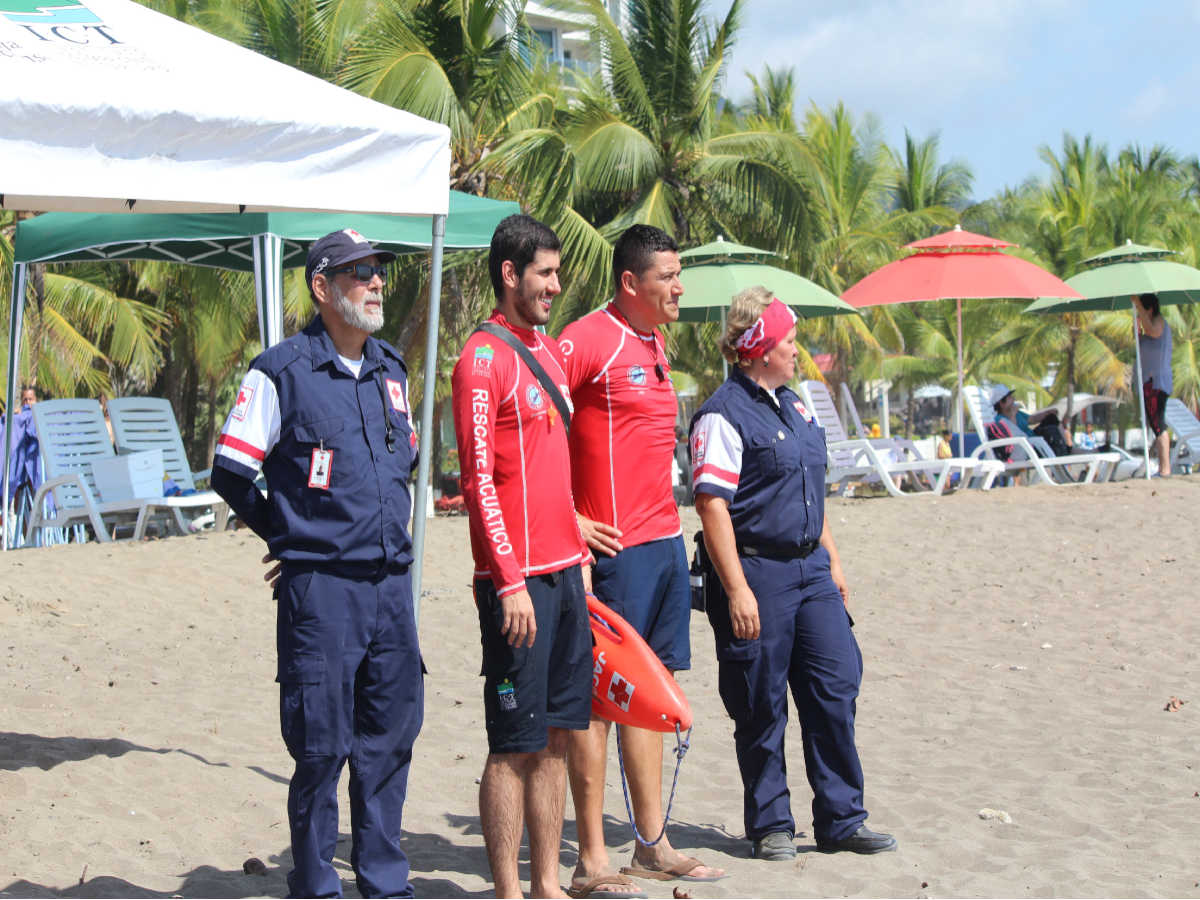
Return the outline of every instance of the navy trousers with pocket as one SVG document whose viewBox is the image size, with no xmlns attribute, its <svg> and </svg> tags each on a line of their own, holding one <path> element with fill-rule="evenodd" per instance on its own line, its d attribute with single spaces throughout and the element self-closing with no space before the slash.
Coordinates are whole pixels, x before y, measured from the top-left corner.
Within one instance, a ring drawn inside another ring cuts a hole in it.
<svg viewBox="0 0 1200 900">
<path fill-rule="evenodd" d="M 735 748 L 744 788 L 744 819 L 747 839 L 755 840 L 775 832 L 796 833 L 788 789 L 784 739 L 787 720 L 787 694 L 790 687 L 800 723 L 807 778 L 813 793 L 812 812 L 815 839 L 821 843 L 838 841 L 854 833 L 868 816 L 863 805 L 863 775 L 853 735 L 856 703 L 862 672 L 862 659 L 846 609 L 830 575 L 828 552 L 821 547 L 804 559 L 776 560 L 759 557 L 741 559 L 745 576 L 758 601 L 761 628 L 759 640 L 734 638 L 726 599 L 720 589 L 707 611 L 714 630 L 719 668 L 719 691 L 727 711 L 735 723 Z"/>
<path fill-rule="evenodd" d="M 281 731 L 296 766 L 289 787 L 288 810 L 294 868 L 287 877 L 290 894 L 299 897 L 340 897 L 341 879 L 332 864 L 338 837 L 338 782 L 343 766 L 349 760 L 352 845 L 351 861 L 362 896 L 413 896 L 407 858 L 400 845 L 402 812 L 413 745 L 423 720 L 423 667 L 418 646 L 408 568 L 360 578 L 285 565 L 278 596 L 277 638 Z"/>
</svg>

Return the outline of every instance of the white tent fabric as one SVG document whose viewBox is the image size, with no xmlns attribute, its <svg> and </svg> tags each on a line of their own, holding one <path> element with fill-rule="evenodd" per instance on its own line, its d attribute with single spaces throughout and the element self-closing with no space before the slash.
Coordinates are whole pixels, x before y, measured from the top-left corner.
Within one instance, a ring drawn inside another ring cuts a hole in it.
<svg viewBox="0 0 1200 900">
<path fill-rule="evenodd" d="M 223 212 L 285 210 L 344 211 L 438 215 L 448 212 L 449 129 L 352 93 L 127 0 L 9 0 L 0 4 L 0 82 L 7 86 L 0 94 L 0 205 L 12 209 L 118 212 Z"/>
<path fill-rule="evenodd" d="M 347 91 L 127 0 L 2 0 L 0 8 L 0 136 L 0 208 L 46 211 L 117 212 L 241 212 L 288 211 L 352 212 L 432 216 L 432 266 L 421 434 L 431 435 L 445 220 L 449 203 L 450 129 Z M 255 241 L 256 289 L 264 347 L 283 339 L 279 237 L 264 234 Z M 25 297 L 26 266 L 15 266 L 10 314 L 7 409 L 13 409 Z M 413 589 L 419 604 L 430 454 L 421 454 L 415 496 Z M 10 486 L 7 464 L 3 476 L 3 505 L 7 507 Z M 4 448 L 8 448 L 10 424 L 3 431 Z M 8 549 L 7 527 L 0 546 Z"/>
</svg>

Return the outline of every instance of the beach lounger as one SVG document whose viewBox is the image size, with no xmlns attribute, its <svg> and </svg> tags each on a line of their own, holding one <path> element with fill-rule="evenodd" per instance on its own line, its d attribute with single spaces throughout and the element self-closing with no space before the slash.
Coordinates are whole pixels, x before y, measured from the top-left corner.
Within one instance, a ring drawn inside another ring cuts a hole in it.
<svg viewBox="0 0 1200 900">
<path fill-rule="evenodd" d="M 892 456 L 895 445 L 875 447 L 870 439 L 848 439 L 829 390 L 822 381 L 805 381 L 800 384 L 799 392 L 803 402 L 826 433 L 828 464 L 826 479 L 827 489 L 843 495 L 853 482 L 880 483 L 892 496 L 914 496 L 917 492 L 904 492 L 896 481 L 906 475 L 913 475 L 918 484 L 924 478 L 928 494 L 941 495 L 949 484 L 952 472 L 974 472 L 982 475 L 987 488 L 1003 467 L 988 460 L 964 458 L 933 460 L 921 459 L 914 446 L 911 451 L 917 458 L 898 461 Z"/>
<path fill-rule="evenodd" d="M 977 385 L 966 385 L 964 389 L 965 406 L 981 443 L 972 453 L 972 457 L 995 460 L 1003 462 L 1005 474 L 1012 475 L 1030 471 L 1040 482 L 1052 485 L 1067 483 L 1089 483 L 1097 479 L 1104 481 L 1109 479 L 1121 456 L 1114 452 L 1072 453 L 1068 456 L 1039 457 L 1029 439 L 1022 435 L 993 439 L 987 434 L 987 423 L 995 418 L 987 413 L 992 409 L 985 391 Z M 1065 477 L 1060 482 L 1050 475 L 1052 469 Z M 1000 460 L 1004 450 L 1009 450 L 1008 460 Z"/>
<path fill-rule="evenodd" d="M 1186 466 L 1193 467 L 1200 463 L 1200 422 L 1179 398 L 1168 398 L 1164 415 L 1167 426 L 1175 435 L 1176 441 L 1171 451 L 1170 462 L 1173 473 L 1179 467 Z"/>
<path fill-rule="evenodd" d="M 111 458 L 115 456 L 99 403 L 95 400 L 79 399 L 44 400 L 33 407 L 45 477 L 33 499 L 26 524 L 25 545 L 32 545 L 36 529 L 69 527 L 84 523 L 90 524 L 98 541 L 111 541 L 118 527 L 130 526 L 133 539 L 140 539 L 144 534 L 151 507 L 146 498 L 103 503 L 98 498 L 92 471 L 92 462 Z M 43 501 L 50 492 L 55 502 L 49 514 Z"/>
<path fill-rule="evenodd" d="M 852 394 L 847 384 L 843 381 L 839 387 L 844 407 L 849 417 L 854 438 L 869 440 L 877 449 L 881 448 L 894 451 L 896 461 L 902 461 L 906 459 L 925 459 L 912 440 L 896 437 L 887 437 L 871 438 L 861 420 Z"/>
<path fill-rule="evenodd" d="M 228 520 L 228 507 L 220 496 L 210 490 L 197 492 L 197 482 L 211 477 L 211 469 L 193 472 L 190 468 L 175 415 L 169 401 L 163 398 L 141 397 L 125 397 L 108 400 L 108 411 L 117 452 L 121 454 L 156 449 L 162 452 L 164 471 L 185 494 L 165 499 L 173 512 L 178 529 L 185 534 L 199 525 L 212 524 L 218 530 L 223 530 Z M 184 514 L 184 509 L 202 509 L 212 507 L 213 513 L 189 521 Z"/>
</svg>

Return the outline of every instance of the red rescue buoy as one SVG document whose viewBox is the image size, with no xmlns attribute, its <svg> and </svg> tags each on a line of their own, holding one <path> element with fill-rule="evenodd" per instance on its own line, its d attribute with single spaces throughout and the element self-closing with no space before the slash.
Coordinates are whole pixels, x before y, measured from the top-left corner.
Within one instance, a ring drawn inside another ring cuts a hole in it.
<svg viewBox="0 0 1200 900">
<path fill-rule="evenodd" d="M 692 725 L 692 715 L 689 704 L 681 688 L 649 646 L 633 627 L 589 593 L 587 600 L 594 640 L 593 655 L 593 713 L 597 716 L 618 723 L 661 732 L 687 731 Z"/>
</svg>

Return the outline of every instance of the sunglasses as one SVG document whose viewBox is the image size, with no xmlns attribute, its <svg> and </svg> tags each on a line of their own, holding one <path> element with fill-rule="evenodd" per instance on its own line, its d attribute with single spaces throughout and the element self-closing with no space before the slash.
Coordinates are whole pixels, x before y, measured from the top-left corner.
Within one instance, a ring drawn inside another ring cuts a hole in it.
<svg viewBox="0 0 1200 900">
<path fill-rule="evenodd" d="M 368 263 L 359 262 L 331 269 L 329 275 L 346 273 L 351 274 L 360 282 L 369 282 L 374 276 L 378 276 L 382 282 L 386 282 L 386 265 L 372 265 Z"/>
</svg>

